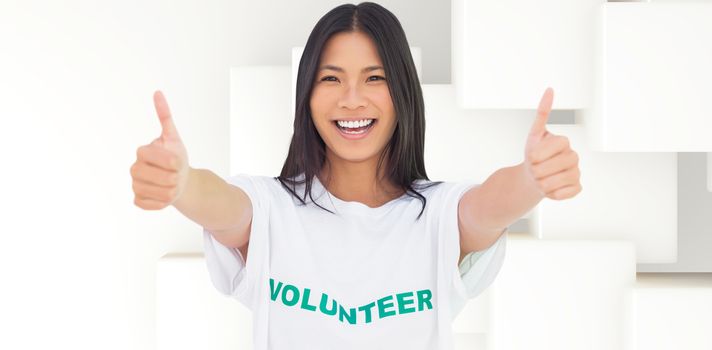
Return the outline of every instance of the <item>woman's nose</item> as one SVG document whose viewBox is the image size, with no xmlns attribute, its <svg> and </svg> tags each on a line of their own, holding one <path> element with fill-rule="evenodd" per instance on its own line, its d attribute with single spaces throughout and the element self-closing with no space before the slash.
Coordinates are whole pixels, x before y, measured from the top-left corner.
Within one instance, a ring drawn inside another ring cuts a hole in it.
<svg viewBox="0 0 712 350">
<path fill-rule="evenodd" d="M 339 106 L 337 107 L 342 107 L 352 109 L 356 109 L 363 106 L 364 108 L 367 104 L 367 100 L 360 90 L 359 86 L 350 86 L 346 88 L 339 100 Z"/>
</svg>

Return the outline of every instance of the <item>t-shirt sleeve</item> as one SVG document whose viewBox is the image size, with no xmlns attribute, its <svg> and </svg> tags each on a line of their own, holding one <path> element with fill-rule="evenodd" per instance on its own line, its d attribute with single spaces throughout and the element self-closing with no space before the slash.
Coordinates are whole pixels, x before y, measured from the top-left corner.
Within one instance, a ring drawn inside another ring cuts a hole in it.
<svg viewBox="0 0 712 350">
<path fill-rule="evenodd" d="M 463 195 L 470 189 L 481 185 L 472 181 L 466 181 L 454 184 L 445 194 L 443 198 L 443 212 L 441 216 L 440 229 L 445 238 L 446 250 L 445 256 L 450 278 L 452 317 L 455 318 L 465 305 L 469 299 L 474 298 L 483 292 L 495 279 L 504 262 L 506 243 L 506 233 L 510 227 L 505 227 L 499 239 L 486 249 L 469 253 L 463 259 L 462 263 L 458 266 L 460 251 L 458 216 L 458 204 Z"/>
<path fill-rule="evenodd" d="M 246 260 L 238 249 L 228 247 L 219 242 L 208 230 L 203 227 L 204 247 L 204 255 L 210 278 L 215 288 L 222 294 L 236 298 L 244 305 L 252 310 L 252 298 L 254 287 L 251 282 L 254 278 L 249 275 L 256 267 L 257 256 L 260 252 L 259 245 L 255 243 L 259 235 L 264 234 L 263 228 L 267 218 L 262 208 L 265 200 L 261 189 L 255 177 L 245 174 L 238 174 L 224 179 L 230 184 L 237 186 L 245 192 L 252 202 L 253 214 L 251 226 L 249 252 L 250 259 Z"/>
</svg>

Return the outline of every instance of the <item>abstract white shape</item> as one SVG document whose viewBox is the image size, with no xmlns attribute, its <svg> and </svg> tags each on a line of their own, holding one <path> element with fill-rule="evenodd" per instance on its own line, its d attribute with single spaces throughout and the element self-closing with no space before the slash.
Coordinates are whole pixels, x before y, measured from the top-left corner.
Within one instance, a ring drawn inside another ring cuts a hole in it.
<svg viewBox="0 0 712 350">
<path fill-rule="evenodd" d="M 290 70 L 288 66 L 241 66 L 232 68 L 230 72 L 230 174 L 241 173 L 248 173 L 254 175 L 275 176 L 280 173 L 287 154 L 293 131 L 294 114 L 288 110 L 289 104 L 287 100 L 290 95 Z"/>
<path fill-rule="evenodd" d="M 596 40 L 595 69 L 597 78 L 593 94 L 595 102 L 592 110 L 584 112 L 584 122 L 588 129 L 592 149 L 602 151 L 649 152 L 707 152 L 712 150 L 712 112 L 710 105 L 712 90 L 709 83 L 712 79 L 712 20 L 712 2 L 668 2 L 604 3 L 596 20 L 600 32 Z"/>
<path fill-rule="evenodd" d="M 158 350 L 183 350 L 206 349 L 222 350 L 253 349 L 252 312 L 235 299 L 221 294 L 216 290 L 210 280 L 203 254 L 173 253 L 163 256 L 158 260 L 156 274 L 156 344 Z"/>
<path fill-rule="evenodd" d="M 550 133 L 567 137 L 571 147 L 578 155 L 581 175 L 579 180 L 583 188 L 575 197 L 563 200 L 543 199 L 537 206 L 531 228 L 532 235 L 544 239 L 617 239 L 635 242 L 638 263 L 673 263 L 677 261 L 677 153 L 635 153 L 591 151 L 586 141 L 584 128 L 578 125 L 546 125 Z"/>
<path fill-rule="evenodd" d="M 712 349 L 712 290 L 712 276 L 708 274 L 638 274 L 638 279 L 632 294 L 632 312 L 633 318 L 630 325 L 633 329 L 631 336 L 632 341 L 630 349 L 641 350 L 660 350 L 671 349 L 704 350 Z"/>
<path fill-rule="evenodd" d="M 712 192 L 712 152 L 708 152 L 707 155 L 707 190 L 711 192 Z"/>
<path fill-rule="evenodd" d="M 522 350 L 623 349 L 625 331 L 629 302 L 626 296 L 635 281 L 635 249 L 632 242 L 607 240 L 540 240 L 525 234 L 517 235 L 508 235 L 508 252 L 500 274 L 491 286 L 490 294 L 492 302 L 491 319 L 491 330 L 488 336 L 489 350 Z"/>
<path fill-rule="evenodd" d="M 588 107 L 591 103 L 592 75 L 593 59 L 592 54 L 594 31 L 594 14 L 602 0 L 559 0 L 525 1 L 510 0 L 486 1 L 454 0 L 452 4 L 452 81 L 457 91 L 457 104 L 463 108 L 474 109 L 536 109 L 542 93 L 550 85 L 556 92 L 556 106 L 562 109 L 579 109 Z"/>
<path fill-rule="evenodd" d="M 427 173 L 432 180 L 458 180 L 475 179 L 481 183 L 499 168 L 517 165 L 523 161 L 525 141 L 535 114 L 530 111 L 465 110 L 458 107 L 455 102 L 455 93 L 454 86 L 450 84 L 421 84 L 424 97 L 426 123 L 424 155 Z"/>
</svg>

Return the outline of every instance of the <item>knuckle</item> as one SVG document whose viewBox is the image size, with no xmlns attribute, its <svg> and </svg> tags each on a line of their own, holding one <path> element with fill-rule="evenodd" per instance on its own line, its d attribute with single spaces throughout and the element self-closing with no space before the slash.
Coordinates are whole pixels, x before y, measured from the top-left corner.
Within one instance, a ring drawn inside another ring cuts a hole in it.
<svg viewBox="0 0 712 350">
<path fill-rule="evenodd" d="M 549 186 L 547 186 L 547 191 L 552 192 L 556 191 L 557 187 L 552 184 L 549 184 Z"/>
<path fill-rule="evenodd" d="M 175 173 L 170 173 L 167 177 L 167 183 L 168 183 L 173 186 L 176 186 L 178 183 L 178 174 L 174 172 Z"/>
<path fill-rule="evenodd" d="M 577 179 L 578 175 L 575 169 L 573 171 L 569 171 L 568 174 L 567 178 L 571 181 L 575 181 Z"/>
<path fill-rule="evenodd" d="M 569 147 L 570 145 L 570 143 L 568 137 L 564 136 L 560 136 L 561 142 L 565 147 Z"/>
<path fill-rule="evenodd" d="M 540 190 L 545 193 L 548 193 L 549 191 L 548 187 L 542 184 L 540 184 L 539 187 Z"/>
<path fill-rule="evenodd" d="M 538 166 L 533 166 L 529 169 L 531 169 L 531 173 L 532 175 L 535 179 L 540 177 L 540 167 Z"/>
<path fill-rule="evenodd" d="M 148 209 L 144 203 L 139 197 L 135 197 L 134 202 L 134 204 L 138 207 L 142 209 Z"/>
<path fill-rule="evenodd" d="M 168 191 L 166 190 L 158 190 L 160 191 L 156 191 L 155 195 L 152 197 L 154 197 L 153 200 L 158 200 L 163 201 L 168 199 Z"/>
<path fill-rule="evenodd" d="M 537 163 L 538 161 L 537 157 L 536 156 L 536 152 L 532 151 L 529 151 L 528 155 L 527 155 L 531 162 L 533 163 Z"/>
<path fill-rule="evenodd" d="M 167 198 L 165 198 L 165 201 L 171 201 L 175 198 L 177 193 L 177 189 L 176 188 L 172 188 L 167 191 Z"/>
<path fill-rule="evenodd" d="M 545 192 L 549 192 L 549 188 L 548 181 L 542 180 L 538 182 L 540 188 Z"/>
<path fill-rule="evenodd" d="M 154 200 L 151 204 L 150 206 L 152 210 L 158 210 L 162 208 L 162 203 Z"/>
</svg>

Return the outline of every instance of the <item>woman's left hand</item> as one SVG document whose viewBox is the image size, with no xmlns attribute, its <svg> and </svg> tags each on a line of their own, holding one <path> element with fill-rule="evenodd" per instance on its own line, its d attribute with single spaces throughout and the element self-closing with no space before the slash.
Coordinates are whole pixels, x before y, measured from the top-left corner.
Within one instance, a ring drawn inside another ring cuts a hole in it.
<svg viewBox="0 0 712 350">
<path fill-rule="evenodd" d="M 582 189 L 580 182 L 580 171 L 578 167 L 578 154 L 570 148 L 568 137 L 550 134 L 546 129 L 546 125 L 553 101 L 553 89 L 547 88 L 540 102 L 535 120 L 526 142 L 524 163 L 525 175 L 528 181 L 542 193 L 545 197 L 557 200 L 570 198 L 579 193 Z"/>
</svg>

